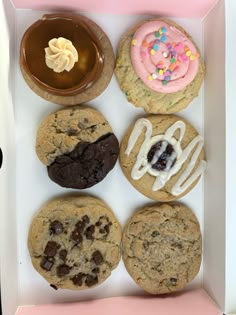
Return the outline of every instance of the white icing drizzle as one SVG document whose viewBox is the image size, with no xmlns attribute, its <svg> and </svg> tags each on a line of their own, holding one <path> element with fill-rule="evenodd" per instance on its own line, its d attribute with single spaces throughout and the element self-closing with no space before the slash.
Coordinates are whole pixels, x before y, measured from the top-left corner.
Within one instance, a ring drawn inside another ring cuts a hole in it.
<svg viewBox="0 0 236 315">
<path fill-rule="evenodd" d="M 195 150 L 188 165 L 184 171 L 173 186 L 171 191 L 172 195 L 177 196 L 181 194 L 190 187 L 193 182 L 203 173 L 206 167 L 206 161 L 201 161 L 198 167 L 191 176 L 190 176 L 195 166 L 203 147 L 203 140 L 201 136 L 195 137 L 183 151 L 181 147 L 181 143 L 187 127 L 183 121 L 178 121 L 168 128 L 165 134 L 152 137 L 152 123 L 147 119 L 142 118 L 137 121 L 131 133 L 125 153 L 126 155 L 130 155 L 133 148 L 144 128 L 145 128 L 145 138 L 138 153 L 136 160 L 131 172 L 131 176 L 134 180 L 138 180 L 147 172 L 151 175 L 157 177 L 152 188 L 153 191 L 157 191 L 164 187 L 168 180 L 179 171 L 192 152 L 194 150 Z M 169 142 L 173 146 L 174 150 L 168 159 L 165 170 L 161 171 L 152 168 L 152 165 L 156 163 L 161 155 L 164 153 L 168 145 Z M 162 143 L 160 149 L 155 152 L 151 162 L 148 162 L 147 157 L 149 151 L 153 145 L 161 141 Z M 177 141 L 174 136 L 178 130 L 179 132 L 179 137 Z M 175 160 L 175 165 L 172 164 Z"/>
</svg>

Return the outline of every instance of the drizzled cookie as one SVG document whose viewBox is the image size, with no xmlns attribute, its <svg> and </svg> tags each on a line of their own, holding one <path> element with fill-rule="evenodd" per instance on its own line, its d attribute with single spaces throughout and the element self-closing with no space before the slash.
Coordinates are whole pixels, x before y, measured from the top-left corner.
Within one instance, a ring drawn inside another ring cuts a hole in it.
<svg viewBox="0 0 236 315">
<path fill-rule="evenodd" d="M 173 115 L 155 115 L 139 119 L 128 131 L 124 137 L 121 145 L 120 158 L 120 162 L 123 172 L 134 187 L 146 196 L 158 201 L 168 201 L 178 199 L 190 191 L 195 185 L 206 168 L 206 163 L 203 159 L 204 155 L 203 144 L 203 139 L 191 125 L 181 118 Z"/>
</svg>

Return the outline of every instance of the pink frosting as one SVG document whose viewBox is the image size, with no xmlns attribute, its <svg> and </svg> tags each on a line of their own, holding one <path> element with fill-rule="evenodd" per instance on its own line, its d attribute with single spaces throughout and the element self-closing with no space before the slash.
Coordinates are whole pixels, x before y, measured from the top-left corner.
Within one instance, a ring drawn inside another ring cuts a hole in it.
<svg viewBox="0 0 236 315">
<path fill-rule="evenodd" d="M 194 45 L 180 30 L 161 21 L 156 20 L 144 23 L 134 34 L 131 45 L 131 59 L 134 70 L 147 87 L 157 92 L 169 93 L 173 93 L 183 89 L 192 82 L 198 72 L 199 62 L 199 55 Z"/>
</svg>

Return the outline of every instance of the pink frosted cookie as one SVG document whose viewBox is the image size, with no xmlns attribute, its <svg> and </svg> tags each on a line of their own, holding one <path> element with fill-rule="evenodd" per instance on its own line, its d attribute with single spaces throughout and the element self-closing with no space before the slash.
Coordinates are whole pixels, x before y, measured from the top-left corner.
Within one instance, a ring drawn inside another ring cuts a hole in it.
<svg viewBox="0 0 236 315">
<path fill-rule="evenodd" d="M 143 22 L 135 26 L 126 33 L 120 43 L 118 49 L 115 73 L 121 89 L 126 95 L 129 101 L 138 107 L 143 107 L 146 112 L 151 113 L 172 113 L 180 111 L 186 107 L 198 93 L 203 80 L 204 72 L 204 65 L 201 59 L 200 53 L 190 36 L 180 27 L 171 21 L 155 19 Z"/>
</svg>

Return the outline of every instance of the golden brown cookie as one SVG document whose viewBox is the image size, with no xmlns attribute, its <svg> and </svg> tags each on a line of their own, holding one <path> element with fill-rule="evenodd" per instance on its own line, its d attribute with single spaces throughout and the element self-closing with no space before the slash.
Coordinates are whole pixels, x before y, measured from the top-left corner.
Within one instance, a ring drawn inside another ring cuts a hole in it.
<svg viewBox="0 0 236 315">
<path fill-rule="evenodd" d="M 40 96 L 48 101 L 62 105 L 75 105 L 86 102 L 93 99 L 102 93 L 110 82 L 113 73 L 114 65 L 114 53 L 109 39 L 102 29 L 95 23 L 83 15 L 68 13 L 58 13 L 45 15 L 26 30 L 22 39 L 20 49 L 20 66 L 22 74 L 26 82 L 33 91 Z"/>
<path fill-rule="evenodd" d="M 146 291 L 152 294 L 159 294 L 170 293 L 184 288 L 197 274 L 201 265 L 202 245 L 201 234 L 198 220 L 190 209 L 184 205 L 179 203 L 172 203 L 168 204 L 156 204 L 144 207 L 134 214 L 127 223 L 123 232 L 122 242 L 123 248 L 123 259 L 128 272 L 137 284 Z"/>
<path fill-rule="evenodd" d="M 31 224 L 28 237 L 28 247 L 34 268 L 49 282 L 54 289 L 58 288 L 76 290 L 83 290 L 100 284 L 106 280 L 110 275 L 113 269 L 118 265 L 120 258 L 120 250 L 121 230 L 120 226 L 111 209 L 100 199 L 89 196 L 75 196 L 71 197 L 62 197 L 54 199 L 42 207 L 34 218 Z"/>
<path fill-rule="evenodd" d="M 113 168 L 117 160 L 119 152 L 119 144 L 117 139 L 113 132 L 111 127 L 105 117 L 99 112 L 93 108 L 82 106 L 72 106 L 55 112 L 46 117 L 41 123 L 37 131 L 36 146 L 36 152 L 40 161 L 47 167 L 49 178 L 61 186 L 67 188 L 84 189 L 90 187 L 102 181 Z"/>
<path fill-rule="evenodd" d="M 206 167 L 206 162 L 202 159 L 204 158 L 203 139 L 198 133 L 186 120 L 174 115 L 152 115 L 137 120 L 127 131 L 122 141 L 120 151 L 120 164 L 125 175 L 129 181 L 139 192 L 148 197 L 155 200 L 164 202 L 178 199 L 185 195 L 195 186 Z"/>
<path fill-rule="evenodd" d="M 120 42 L 118 47 L 115 71 L 116 77 L 121 89 L 125 94 L 129 102 L 138 107 L 142 107 L 146 112 L 156 114 L 166 114 L 179 112 L 188 106 L 193 99 L 197 96 L 203 80 L 205 67 L 201 58 L 199 50 L 190 35 L 181 27 L 172 21 L 169 20 L 156 18 L 141 22 L 134 26 L 126 32 Z M 145 30 L 139 31 L 142 26 L 155 22 L 158 29 L 155 29 L 155 24 Z M 137 50 L 133 55 L 133 50 Z M 190 48 L 186 45 L 186 41 Z M 193 74 L 192 70 L 196 71 Z M 140 34 L 136 33 L 140 31 Z"/>
</svg>

